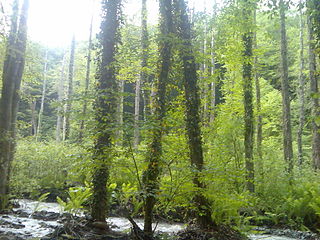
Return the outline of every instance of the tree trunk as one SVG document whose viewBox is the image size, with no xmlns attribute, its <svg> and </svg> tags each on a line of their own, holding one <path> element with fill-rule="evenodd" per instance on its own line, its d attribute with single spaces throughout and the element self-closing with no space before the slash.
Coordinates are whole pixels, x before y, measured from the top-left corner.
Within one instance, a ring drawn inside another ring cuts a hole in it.
<svg viewBox="0 0 320 240">
<path fill-rule="evenodd" d="M 2 92 L 0 103 L 0 135 L 2 136 L 0 139 L 0 210 L 4 208 L 7 203 L 7 196 L 9 192 L 9 183 L 10 171 L 15 149 L 16 122 L 19 100 L 19 93 L 25 62 L 25 55 L 27 39 L 27 23 L 29 3 L 29 0 L 24 0 L 21 11 L 19 25 L 17 25 L 18 7 L 19 6 L 18 1 L 14 1 L 13 8 L 13 13 L 11 23 L 11 28 L 7 44 L 7 48 L 3 71 Z"/>
<path fill-rule="evenodd" d="M 118 90 L 120 94 L 118 95 L 117 108 L 117 126 L 116 139 L 116 143 L 119 147 L 120 146 L 123 144 L 124 136 L 123 126 L 124 120 L 124 111 L 124 90 L 125 80 L 121 79 L 118 82 Z"/>
<path fill-rule="evenodd" d="M 100 42 L 102 46 L 100 62 L 96 89 L 97 91 L 97 98 L 94 106 L 95 110 L 96 125 L 95 134 L 95 142 L 93 156 L 94 162 L 93 185 L 93 199 L 91 212 L 92 218 L 96 221 L 101 221 L 105 223 L 107 211 L 107 184 L 109 176 L 109 170 L 113 156 L 112 139 L 114 132 L 113 128 L 116 121 L 117 86 L 114 62 L 115 62 L 116 46 L 119 41 L 119 33 L 121 0 L 102 0 L 102 19 L 100 37 Z"/>
<path fill-rule="evenodd" d="M 147 18 L 147 9 L 146 0 L 142 0 L 141 19 L 141 71 L 140 75 L 136 82 L 135 108 L 134 121 L 134 147 L 137 147 L 140 142 L 139 117 L 140 115 L 141 90 L 141 86 L 146 85 L 148 77 L 147 73 L 146 72 L 148 56 L 148 39 Z M 148 98 L 148 95 L 144 97 Z"/>
<path fill-rule="evenodd" d="M 207 55 L 206 57 L 207 51 L 207 28 L 206 13 L 206 9 L 204 9 L 204 13 L 205 15 L 204 20 L 204 24 L 205 28 L 203 32 L 203 40 L 202 44 L 201 51 L 203 58 L 202 62 L 200 66 L 201 76 L 202 74 L 201 81 L 202 88 L 201 95 L 203 109 L 202 114 L 202 122 L 206 125 L 207 125 L 209 117 L 209 111 L 208 94 L 209 86 L 206 81 L 208 68 L 207 67 Z"/>
<path fill-rule="evenodd" d="M 300 7 L 300 63 L 299 84 L 299 91 L 298 89 L 300 106 L 299 113 L 299 124 L 297 140 L 298 148 L 298 162 L 300 166 L 302 166 L 303 160 L 303 150 L 302 139 L 305 120 L 305 76 L 304 72 L 305 68 L 304 59 L 304 25 L 302 9 Z M 301 2 L 300 0 L 300 4 L 302 4 Z"/>
<path fill-rule="evenodd" d="M 140 142 L 140 134 L 139 125 L 140 107 L 140 103 L 141 85 L 141 78 L 139 75 L 136 80 L 135 91 L 135 100 L 134 117 L 134 148 L 137 148 Z"/>
<path fill-rule="evenodd" d="M 142 88 L 143 94 L 143 103 L 144 107 L 143 111 L 144 121 L 150 114 L 150 100 L 149 102 L 150 96 L 150 84 L 149 77 L 147 72 L 149 53 L 149 36 L 147 26 L 147 3 L 146 5 L 147 0 L 142 0 L 141 21 L 141 52 L 142 50 L 141 69 L 142 67 L 140 78 L 141 76 L 141 82 L 143 89 Z"/>
<path fill-rule="evenodd" d="M 254 58 L 254 74 L 255 82 L 256 98 L 257 124 L 256 128 L 257 133 L 256 137 L 257 143 L 256 143 L 258 159 L 258 164 L 257 168 L 260 172 L 263 179 L 264 173 L 263 155 L 262 152 L 262 139 L 263 141 L 262 132 L 262 124 L 261 103 L 261 96 L 260 81 L 258 71 L 258 58 L 256 55 Z M 257 49 L 258 47 L 256 34 L 255 30 L 254 37 L 254 49 Z M 254 23 L 256 26 L 256 9 L 254 12 Z"/>
<path fill-rule="evenodd" d="M 46 50 L 45 55 L 44 71 L 43 76 L 43 86 L 41 100 L 40 108 L 38 116 L 38 122 L 36 134 L 36 140 L 37 142 L 40 135 L 41 129 L 42 117 L 44 109 L 44 104 L 46 91 L 47 77 L 47 70 L 48 54 L 48 50 Z"/>
<path fill-rule="evenodd" d="M 292 139 L 291 124 L 290 101 L 289 90 L 288 67 L 287 44 L 286 28 L 285 15 L 285 4 L 283 0 L 280 0 L 280 17 L 281 39 L 280 49 L 281 53 L 281 77 L 282 97 L 282 101 L 283 123 L 283 141 L 284 159 L 288 165 L 287 168 L 288 173 L 291 173 L 293 168 L 293 158 Z"/>
<path fill-rule="evenodd" d="M 92 40 L 93 19 L 93 16 L 92 16 L 90 24 L 89 37 L 87 53 L 86 73 L 85 87 L 84 96 L 84 102 L 82 112 L 83 118 L 85 118 L 86 117 L 87 109 L 87 98 L 89 89 L 90 79 L 90 70 L 91 58 Z M 85 123 L 85 121 L 86 120 L 82 119 L 80 123 L 79 136 L 79 142 L 82 142 L 83 138 Z"/>
<path fill-rule="evenodd" d="M 199 90 L 197 84 L 198 78 L 197 76 L 195 59 L 192 47 L 191 32 L 191 26 L 188 17 L 186 3 L 182 0 L 174 0 L 176 11 L 179 18 L 179 34 L 182 40 L 183 45 L 183 49 L 180 49 L 180 55 L 183 62 L 184 81 L 186 105 L 186 123 L 190 155 L 191 167 L 194 169 L 193 174 L 193 183 L 198 189 L 194 194 L 194 202 L 196 209 L 196 216 L 198 225 L 204 229 L 217 229 L 217 225 L 213 220 L 211 216 L 211 207 L 207 198 L 203 193 L 205 186 L 201 179 L 202 171 L 204 167 L 203 151 L 202 144 L 200 124 L 200 105 Z"/>
<path fill-rule="evenodd" d="M 214 111 L 216 103 L 215 99 L 216 97 L 215 90 L 216 92 L 215 71 L 215 58 L 214 49 L 215 43 L 214 36 L 212 33 L 211 46 L 211 63 L 210 72 L 212 80 L 210 81 L 212 81 L 210 85 L 210 109 L 209 118 L 209 122 L 212 123 L 214 122 L 215 115 Z"/>
<path fill-rule="evenodd" d="M 64 89 L 64 81 L 65 75 L 64 77 L 65 68 L 66 56 L 64 55 L 61 65 L 61 70 L 60 77 L 58 85 L 58 102 L 57 115 L 56 134 L 56 141 L 59 142 L 63 139 L 62 135 L 63 123 L 63 107 Z"/>
<path fill-rule="evenodd" d="M 246 25 L 245 28 L 246 30 L 243 36 L 244 51 L 243 55 L 244 59 L 243 68 L 243 83 L 244 105 L 244 137 L 245 155 L 246 177 L 246 187 L 249 192 L 254 193 L 254 166 L 253 157 L 254 127 L 253 104 L 253 81 L 252 72 L 253 54 L 252 50 L 253 44 L 253 35 L 252 31 L 253 23 L 253 16 L 252 5 L 249 0 L 244 0 L 243 12 Z"/>
<path fill-rule="evenodd" d="M 314 31 L 316 29 L 316 24 L 320 24 L 318 21 L 311 16 L 308 16 L 308 27 L 309 31 L 308 35 L 309 45 L 309 67 L 310 85 L 312 104 L 312 147 L 313 165 L 315 170 L 320 169 L 320 129 L 316 121 L 316 119 L 320 117 L 319 102 L 319 98 L 315 95 L 319 94 L 318 81 L 318 76 L 316 69 L 316 43 L 315 37 L 316 35 Z M 315 1 L 310 1 L 308 5 L 309 11 L 315 11 L 314 7 Z"/>
<path fill-rule="evenodd" d="M 163 122 L 166 110 L 166 88 L 168 81 L 171 62 L 171 45 L 170 34 L 172 34 L 172 0 L 159 0 L 160 14 L 160 26 L 161 38 L 159 42 L 160 55 L 158 65 L 158 79 L 156 93 L 154 100 L 154 109 L 153 118 L 156 122 L 156 127 L 151 130 L 151 143 L 148 148 L 147 159 L 148 163 L 148 167 L 143 176 L 143 181 L 145 193 L 144 220 L 144 231 L 147 236 L 152 236 L 152 229 L 153 209 L 156 202 L 156 197 L 159 186 L 160 165 L 162 150 L 162 146 Z"/>
<path fill-rule="evenodd" d="M 30 102 L 31 116 L 31 124 L 30 135 L 32 136 L 36 135 L 37 130 L 36 117 L 36 99 L 32 98 Z"/>
<path fill-rule="evenodd" d="M 64 140 L 65 140 L 69 139 L 70 135 L 71 128 L 70 123 L 70 119 L 72 106 L 73 88 L 74 69 L 75 53 L 75 36 L 73 35 L 71 44 L 70 55 L 69 69 L 68 80 L 68 85 L 67 100 L 65 116 L 65 133 Z"/>
</svg>

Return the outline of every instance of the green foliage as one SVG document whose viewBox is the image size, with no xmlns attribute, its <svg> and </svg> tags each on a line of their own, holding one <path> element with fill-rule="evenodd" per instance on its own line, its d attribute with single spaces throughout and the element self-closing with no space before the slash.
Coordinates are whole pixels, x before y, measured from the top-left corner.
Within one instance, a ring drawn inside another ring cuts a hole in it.
<svg viewBox="0 0 320 240">
<path fill-rule="evenodd" d="M 84 150 L 80 147 L 75 145 L 63 143 L 58 143 L 54 141 L 46 142 L 34 142 L 32 138 L 28 138 L 18 142 L 18 145 L 16 154 L 16 158 L 13 164 L 11 183 L 13 193 L 19 195 L 28 195 L 33 192 L 46 189 L 63 189 L 67 184 L 81 180 L 79 176 L 70 171 L 76 159 L 80 158 L 84 154 Z"/>
<path fill-rule="evenodd" d="M 51 192 L 46 192 L 48 193 L 45 193 L 39 196 L 40 197 L 36 200 L 38 201 L 35 206 L 33 210 L 33 213 L 30 215 L 33 215 L 36 211 L 40 211 L 41 209 L 41 202 L 43 202 L 47 200 L 48 196 L 50 193 Z"/>
<path fill-rule="evenodd" d="M 229 1 L 215 16 L 202 12 L 193 14 L 195 62 L 199 65 L 199 84 L 202 108 L 202 129 L 204 146 L 205 166 L 200 176 L 208 189 L 204 194 L 211 202 L 212 216 L 218 224 L 233 224 L 239 228 L 251 224 L 274 224 L 303 229 L 310 228 L 314 230 L 319 229 L 320 211 L 320 194 L 318 174 L 310 170 L 312 156 L 311 151 L 310 117 L 309 105 L 306 106 L 306 122 L 303 134 L 304 165 L 294 171 L 293 176 L 288 176 L 285 170 L 286 164 L 283 160 L 282 137 L 282 114 L 280 76 L 279 32 L 278 15 L 273 18 L 257 10 L 257 26 L 248 26 L 257 32 L 257 47 L 253 52 L 258 58 L 258 65 L 254 67 L 259 76 L 261 92 L 261 113 L 263 124 L 262 160 L 258 157 L 255 149 L 255 181 L 256 193 L 252 195 L 245 191 L 245 172 L 243 128 L 244 120 L 242 74 L 243 54 L 242 37 L 244 30 L 242 12 L 242 1 Z M 32 114 L 37 115 L 42 87 L 44 47 L 31 41 L 28 47 L 25 79 L 21 92 L 21 104 L 18 116 L 19 138 L 16 158 L 13 163 L 11 185 L 12 192 L 19 196 L 40 196 L 39 200 L 43 200 L 48 194 L 40 195 L 47 189 L 64 189 L 76 185 L 68 190 L 69 198 L 65 201 L 57 197 L 64 210 L 78 215 L 91 198 L 91 189 L 85 183 L 91 181 L 94 167 L 91 148 L 94 139 L 91 134 L 95 124 L 92 109 L 94 84 L 91 80 L 88 96 L 84 97 L 84 83 L 87 43 L 83 41 L 77 45 L 73 103 L 71 124 L 72 129 L 70 141 L 58 143 L 52 140 L 56 128 L 57 106 L 64 107 L 66 100 L 58 104 L 56 87 L 62 74 L 61 64 L 65 49 L 53 49 L 49 51 L 48 86 L 40 142 L 33 142 L 31 120 Z M 111 203 L 120 205 L 131 211 L 132 215 L 140 215 L 143 211 L 142 173 L 147 169 L 146 154 L 150 141 L 149 130 L 156 127 L 156 122 L 146 113 L 141 110 L 140 125 L 141 142 L 135 150 L 131 146 L 133 131 L 134 84 L 142 71 L 148 74 L 149 80 L 141 86 L 142 94 L 154 91 L 158 56 L 156 39 L 162 40 L 154 26 L 149 27 L 150 42 L 147 67 L 141 70 L 141 56 L 140 27 L 127 19 L 121 31 L 123 43 L 118 45 L 118 53 L 116 57 L 117 80 L 125 83 L 124 92 L 119 91 L 116 96 L 124 99 L 124 123 L 112 126 L 121 133 L 112 151 L 101 157 L 101 162 L 107 161 L 110 166 L 110 181 L 107 186 Z M 175 51 L 172 58 L 173 62 L 167 98 L 168 105 L 164 125 L 161 165 L 160 189 L 156 194 L 158 200 L 154 214 L 166 217 L 186 219 L 193 210 L 193 196 L 197 190 L 191 180 L 194 169 L 190 167 L 189 152 L 185 128 L 185 100 L 181 81 L 182 67 Z M 299 16 L 294 8 L 287 16 L 288 52 L 289 59 L 290 95 L 292 104 L 293 136 L 297 133 L 299 106 L 296 89 L 299 71 L 299 43 L 297 39 L 299 32 Z M 210 103 L 210 90 L 212 81 L 222 94 L 219 104 L 205 113 L 205 107 Z M 85 120 L 85 138 L 81 144 L 77 143 L 79 124 L 79 120 Z M 204 117 L 211 111 L 215 113 L 214 121 L 209 123 Z M 82 112 L 84 102 L 88 103 L 88 110 L 85 117 Z M 212 76 L 209 68 L 213 67 L 212 56 L 214 56 L 215 71 Z M 174 51 L 182 46 L 172 40 Z M 4 41 L 0 41 L 0 52 L 4 52 Z M 30 106 L 36 104 L 35 114 Z M 2 199 L 1 203 L 6 203 L 7 199 Z M 90 71 L 93 80 L 94 71 Z M 317 93 L 310 97 L 319 97 Z M 293 178 L 291 183 L 289 177 Z"/>
<path fill-rule="evenodd" d="M 82 211 L 84 207 L 84 204 L 88 202 L 92 194 L 92 191 L 90 187 L 86 186 L 87 187 L 75 187 L 69 188 L 68 193 L 69 197 L 68 197 L 67 201 L 63 201 L 60 197 L 57 197 L 57 202 L 62 206 L 63 210 L 70 213 L 75 215 L 79 215 Z"/>
</svg>

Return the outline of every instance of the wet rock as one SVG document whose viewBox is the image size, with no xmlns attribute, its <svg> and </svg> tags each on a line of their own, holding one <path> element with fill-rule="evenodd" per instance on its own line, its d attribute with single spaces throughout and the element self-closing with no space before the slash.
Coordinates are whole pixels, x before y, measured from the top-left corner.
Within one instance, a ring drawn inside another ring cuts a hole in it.
<svg viewBox="0 0 320 240">
<path fill-rule="evenodd" d="M 310 232 L 293 230 L 291 229 L 278 229 L 263 227 L 258 227 L 253 230 L 260 231 L 266 235 L 282 236 L 291 238 L 295 239 L 304 240 L 320 240 L 319 234 L 318 236 L 317 234 Z"/>
<path fill-rule="evenodd" d="M 30 214 L 23 210 L 16 210 L 18 211 L 13 211 L 13 213 L 21 217 L 23 217 L 27 218 L 31 215 Z"/>
<path fill-rule="evenodd" d="M 47 221 L 55 221 L 59 219 L 61 215 L 59 213 L 51 212 L 49 212 L 44 210 L 42 211 L 38 211 L 32 214 L 32 216 L 33 218 Z"/>
<path fill-rule="evenodd" d="M 235 230 L 228 226 L 224 226 L 222 225 L 217 229 L 209 231 L 207 231 L 201 230 L 193 226 L 179 232 L 178 232 L 177 236 L 177 240 L 247 240 L 248 238 L 239 232 Z"/>
<path fill-rule="evenodd" d="M 18 229 L 25 228 L 25 225 L 22 224 L 18 222 L 18 223 L 11 222 L 6 220 L 0 219 L 0 226 L 4 226 L 9 228 Z"/>
<path fill-rule="evenodd" d="M 10 233 L 4 233 L 0 232 L 0 240 L 25 240 L 25 238 L 21 238 L 21 237 L 14 235 L 16 234 Z"/>
</svg>

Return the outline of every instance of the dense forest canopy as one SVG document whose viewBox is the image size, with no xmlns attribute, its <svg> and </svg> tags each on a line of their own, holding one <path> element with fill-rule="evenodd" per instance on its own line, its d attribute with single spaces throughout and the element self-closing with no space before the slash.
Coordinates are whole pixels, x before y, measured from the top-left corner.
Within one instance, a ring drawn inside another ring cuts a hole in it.
<svg viewBox="0 0 320 240">
<path fill-rule="evenodd" d="M 192 218 L 201 229 L 217 229 L 223 224 L 235 226 L 242 231 L 247 225 L 271 224 L 318 231 L 320 227 L 320 108 L 319 104 L 320 4 L 318 0 L 289 1 L 285 0 L 223 0 L 219 1 L 149 0 L 122 1 L 118 0 L 55 1 L 45 0 L 0 0 L 0 65 L 2 70 L 0 112 L 0 209 L 8 208 L 9 198 L 38 198 L 47 192 L 49 200 L 57 201 L 70 211 L 84 207 L 96 221 L 103 221 L 118 208 L 125 209 L 127 215 L 144 217 L 144 236 L 153 237 L 152 222 L 157 217 L 187 222 Z"/>
</svg>

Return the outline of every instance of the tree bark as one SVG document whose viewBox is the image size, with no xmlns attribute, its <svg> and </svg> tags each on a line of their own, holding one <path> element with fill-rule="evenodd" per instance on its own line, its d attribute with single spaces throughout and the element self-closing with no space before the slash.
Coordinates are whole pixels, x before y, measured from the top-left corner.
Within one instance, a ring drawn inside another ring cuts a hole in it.
<svg viewBox="0 0 320 240">
<path fill-rule="evenodd" d="M 253 54 L 252 50 L 253 46 L 253 35 L 252 31 L 253 23 L 253 18 L 252 3 L 248 0 L 244 0 L 244 4 L 243 9 L 244 19 L 246 23 L 245 30 L 243 37 L 244 51 L 243 55 L 244 59 L 243 68 L 243 83 L 244 105 L 244 137 L 245 155 L 246 177 L 246 187 L 249 192 L 254 193 L 254 166 L 253 157 L 254 127 L 253 104 L 253 79 L 252 74 Z"/>
<path fill-rule="evenodd" d="M 300 7 L 300 60 L 300 64 L 299 83 L 299 87 L 298 91 L 299 95 L 299 102 L 300 106 L 299 111 L 299 124 L 297 140 L 298 148 L 298 162 L 301 167 L 303 163 L 303 149 L 302 140 L 303 132 L 305 121 L 305 76 L 304 72 L 305 68 L 304 57 L 304 25 L 302 9 Z M 300 0 L 300 4 L 302 4 L 301 2 Z"/>
<path fill-rule="evenodd" d="M 71 44 L 70 55 L 69 67 L 68 82 L 67 102 L 66 106 L 65 119 L 65 131 L 64 140 L 66 140 L 70 138 L 71 127 L 70 124 L 70 119 L 72 106 L 73 90 L 74 67 L 75 55 L 75 36 L 73 35 Z"/>
<path fill-rule="evenodd" d="M 183 49 L 180 49 L 180 55 L 183 62 L 183 78 L 185 91 L 186 109 L 186 123 L 191 166 L 194 169 L 193 174 L 193 183 L 197 189 L 194 195 L 194 202 L 196 209 L 196 216 L 199 227 L 205 229 L 217 229 L 217 225 L 213 220 L 211 216 L 211 207 L 209 201 L 203 193 L 206 187 L 201 178 L 202 172 L 204 167 L 204 163 L 200 123 L 200 101 L 198 85 L 198 76 L 197 76 L 195 59 L 192 47 L 191 32 L 191 25 L 187 13 L 187 7 L 184 0 L 174 0 L 178 18 L 178 30 L 180 38 L 182 39 Z"/>
<path fill-rule="evenodd" d="M 18 12 L 18 1 L 14 1 L 13 6 L 13 12 L 11 22 L 11 28 L 7 44 L 6 54 L 3 71 L 2 92 L 0 103 L 0 183 L 0 210 L 4 208 L 7 203 L 7 196 L 9 192 L 9 181 L 11 166 L 14 154 L 16 142 L 15 143 L 16 131 L 16 122 L 19 100 L 19 93 L 25 62 L 25 55 L 27 39 L 27 20 L 28 16 L 29 0 L 24 0 L 21 11 L 19 25 L 17 20 Z"/>
<path fill-rule="evenodd" d="M 152 236 L 152 229 L 153 209 L 157 199 L 157 192 L 159 188 L 159 181 L 162 147 L 163 122 L 166 111 L 166 88 L 168 81 L 171 62 L 171 52 L 172 44 L 170 40 L 170 35 L 173 31 L 172 20 L 172 0 L 159 0 L 160 18 L 160 26 L 161 38 L 159 41 L 159 45 L 160 55 L 158 65 L 158 79 L 156 93 L 154 100 L 154 107 L 153 118 L 157 126 L 151 130 L 151 142 L 148 148 L 147 158 L 148 164 L 147 170 L 143 173 L 143 181 L 145 194 L 144 219 L 144 233 L 149 236 Z"/>
<path fill-rule="evenodd" d="M 281 57 L 281 77 L 282 99 L 283 125 L 283 141 L 284 159 L 288 165 L 287 168 L 288 173 L 291 173 L 293 168 L 293 154 L 292 143 L 291 120 L 290 100 L 289 91 L 288 67 L 287 45 L 286 24 L 285 17 L 286 19 L 285 12 L 285 5 L 284 0 L 280 0 L 280 25 L 281 41 L 280 45 Z"/>
<path fill-rule="evenodd" d="M 89 89 L 90 79 L 90 72 L 91 56 L 92 42 L 92 38 L 93 20 L 93 16 L 92 16 L 90 24 L 89 35 L 88 47 L 87 52 L 86 72 L 85 88 L 84 95 L 84 102 L 82 112 L 83 118 L 85 118 L 86 117 L 87 109 L 87 98 Z M 85 120 L 83 119 L 82 119 L 80 123 L 79 136 L 79 142 L 82 142 L 84 133 L 85 124 Z"/>
<path fill-rule="evenodd" d="M 316 45 L 319 44 L 319 40 L 320 40 L 315 31 L 317 31 L 317 27 L 319 27 L 320 23 L 318 19 L 311 15 L 310 16 L 310 11 L 316 11 L 315 5 L 315 1 L 309 1 L 308 4 L 309 11 L 308 24 L 309 55 L 309 70 L 310 84 L 312 107 L 312 148 L 313 166 L 315 170 L 320 169 L 320 128 L 316 121 L 317 118 L 320 118 L 320 113 L 319 98 L 315 95 L 319 94 L 318 79 L 319 75 L 317 74 L 316 63 Z"/>
<path fill-rule="evenodd" d="M 93 185 L 93 199 L 91 212 L 92 218 L 96 221 L 106 222 L 107 206 L 107 184 L 109 176 L 109 169 L 113 157 L 112 138 L 114 134 L 114 125 L 116 122 L 117 85 L 115 73 L 115 62 L 116 46 L 119 41 L 120 10 L 121 6 L 121 0 L 102 0 L 102 19 L 100 35 L 100 42 L 102 46 L 100 63 L 98 71 L 97 88 L 96 86 L 97 98 L 94 106 L 95 110 L 96 125 L 95 134 L 95 140 L 93 156 L 94 162 Z"/>
</svg>

